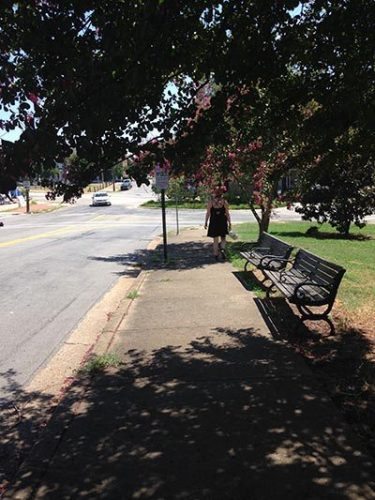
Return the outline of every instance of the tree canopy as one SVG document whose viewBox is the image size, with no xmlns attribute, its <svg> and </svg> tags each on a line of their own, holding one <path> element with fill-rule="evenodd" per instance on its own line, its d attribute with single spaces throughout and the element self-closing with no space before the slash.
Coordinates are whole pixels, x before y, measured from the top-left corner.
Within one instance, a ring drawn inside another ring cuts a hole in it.
<svg viewBox="0 0 375 500">
<path fill-rule="evenodd" d="M 137 149 L 156 131 L 165 141 L 175 135 L 185 121 L 194 114 L 194 96 L 201 83 L 213 77 L 223 87 L 260 78 L 271 78 L 276 71 L 274 67 L 285 62 L 277 54 L 278 36 L 292 19 L 288 11 L 299 3 L 295 1 L 267 2 L 259 1 L 216 2 L 205 0 L 191 2 L 164 0 L 121 0 L 93 1 L 71 0 L 67 2 L 48 0 L 36 0 L 32 2 L 2 1 L 0 16 L 1 65 L 0 72 L 2 109 L 11 114 L 2 123 L 6 131 L 19 126 L 24 130 L 15 150 L 15 163 L 25 169 L 42 161 L 61 160 L 74 152 L 96 165 L 101 162 L 112 162 Z"/>
<path fill-rule="evenodd" d="M 15 178 L 35 172 L 40 166 L 62 161 L 73 153 L 86 161 L 60 189 L 70 196 L 75 194 L 104 168 L 109 168 L 125 157 L 136 155 L 132 175 L 143 181 L 155 161 L 165 157 L 171 161 L 172 168 L 187 173 L 198 168 L 210 146 L 225 147 L 246 137 L 250 142 L 261 135 L 264 150 L 273 155 L 284 152 L 288 141 L 288 166 L 304 169 L 319 159 L 319 169 L 328 169 L 342 153 L 342 143 L 349 155 L 361 155 L 356 165 L 372 168 L 374 155 L 374 42 L 375 4 L 370 0 L 220 0 L 126 0 L 36 0 L 25 2 L 3 0 L 0 12 L 0 109 L 5 113 L 0 126 L 6 131 L 19 127 L 23 130 L 21 137 L 7 153 L 0 165 L 2 177 L 11 169 Z M 209 87 L 210 93 L 202 96 Z"/>
</svg>

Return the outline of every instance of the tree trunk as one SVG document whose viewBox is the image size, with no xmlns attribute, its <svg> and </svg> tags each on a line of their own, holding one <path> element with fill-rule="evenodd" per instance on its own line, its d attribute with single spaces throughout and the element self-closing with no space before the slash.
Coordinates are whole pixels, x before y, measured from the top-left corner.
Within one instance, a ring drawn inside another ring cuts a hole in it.
<svg viewBox="0 0 375 500">
<path fill-rule="evenodd" d="M 272 213 L 273 203 L 277 196 L 277 189 L 279 177 L 273 181 L 272 188 L 268 193 L 268 196 L 264 196 L 265 200 L 263 205 L 261 208 L 262 214 L 260 224 L 260 234 L 265 233 L 263 232 L 268 232 L 270 221 Z"/>
<path fill-rule="evenodd" d="M 272 203 L 273 199 L 269 198 L 267 198 L 264 204 L 261 208 L 262 214 L 262 216 L 260 220 L 259 227 L 260 234 L 265 233 L 267 232 L 269 227 L 271 218 L 272 210 Z"/>
<path fill-rule="evenodd" d="M 268 202 L 266 206 L 262 211 L 262 216 L 260 224 L 260 233 L 268 232 L 270 221 L 272 209 L 272 205 Z"/>
<path fill-rule="evenodd" d="M 261 232 L 261 219 L 258 214 L 252 202 L 249 202 L 249 206 L 252 213 L 258 224 L 259 233 L 258 236 L 258 241 L 259 241 L 262 230 Z"/>
<path fill-rule="evenodd" d="M 250 208 L 252 213 L 258 224 L 259 235 L 258 236 L 258 241 L 263 232 L 264 233 L 268 231 L 270 220 L 272 209 L 272 202 L 268 201 L 266 205 L 260 208 L 261 212 L 261 216 L 258 214 L 253 204 L 249 203 Z"/>
<path fill-rule="evenodd" d="M 343 235 L 347 238 L 349 237 L 351 222 L 351 220 L 346 220 L 343 225 Z"/>
</svg>

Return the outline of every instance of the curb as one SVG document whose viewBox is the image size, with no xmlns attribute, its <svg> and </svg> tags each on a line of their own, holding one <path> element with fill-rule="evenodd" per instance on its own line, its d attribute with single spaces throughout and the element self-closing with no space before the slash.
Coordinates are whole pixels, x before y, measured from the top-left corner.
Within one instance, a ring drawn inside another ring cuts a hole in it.
<svg viewBox="0 0 375 500">
<path fill-rule="evenodd" d="M 132 304 L 135 299 L 127 297 L 132 292 L 138 291 L 146 278 L 148 271 L 141 270 L 134 282 L 127 292 L 127 296 L 121 300 L 115 312 L 113 313 L 92 347 L 91 353 L 98 355 L 104 354 L 108 352 L 113 343 L 114 338 L 121 324 L 126 317 Z"/>
</svg>

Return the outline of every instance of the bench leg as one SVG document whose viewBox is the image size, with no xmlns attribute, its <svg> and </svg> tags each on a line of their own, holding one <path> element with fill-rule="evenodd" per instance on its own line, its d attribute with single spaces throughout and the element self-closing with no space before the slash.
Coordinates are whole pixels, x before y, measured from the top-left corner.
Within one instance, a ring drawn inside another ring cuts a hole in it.
<svg viewBox="0 0 375 500">
<path fill-rule="evenodd" d="M 266 288 L 266 297 L 269 298 L 270 298 L 270 294 L 277 291 L 278 290 L 274 289 L 274 285 L 275 284 L 271 283 L 272 284 L 267 287 Z M 265 280 L 261 283 L 265 283 L 263 282 L 267 280 Z"/>
<path fill-rule="evenodd" d="M 328 315 L 332 308 L 332 304 L 328 305 L 327 309 L 322 313 L 315 313 L 310 309 L 306 306 L 300 304 L 296 304 L 297 307 L 302 317 L 301 320 L 303 322 L 307 320 L 317 321 L 321 320 L 326 322 L 330 328 L 329 336 L 335 335 L 335 329 L 332 321 Z"/>
<path fill-rule="evenodd" d="M 261 267 L 260 270 L 261 271 L 263 276 L 263 280 L 260 282 L 263 284 L 268 281 L 271 281 L 270 278 L 268 278 L 265 274 L 263 269 Z"/>
</svg>

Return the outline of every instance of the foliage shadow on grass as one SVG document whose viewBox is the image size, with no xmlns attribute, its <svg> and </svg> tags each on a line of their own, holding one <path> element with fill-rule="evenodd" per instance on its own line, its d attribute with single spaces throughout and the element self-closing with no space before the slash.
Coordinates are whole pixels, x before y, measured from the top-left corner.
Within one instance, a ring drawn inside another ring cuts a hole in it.
<svg viewBox="0 0 375 500">
<path fill-rule="evenodd" d="M 311 233 L 299 231 L 278 231 L 273 229 L 269 233 L 282 239 L 283 237 L 300 238 L 308 238 L 320 240 L 339 240 L 362 241 L 368 241 L 374 239 L 369 235 L 359 234 L 355 234 L 343 235 L 339 233 L 335 232 L 321 232 L 319 231 Z"/>
</svg>

